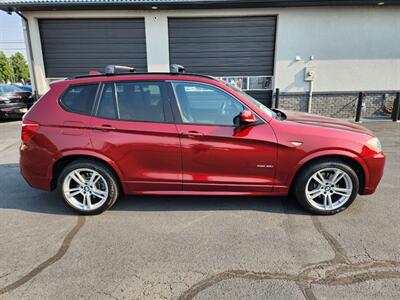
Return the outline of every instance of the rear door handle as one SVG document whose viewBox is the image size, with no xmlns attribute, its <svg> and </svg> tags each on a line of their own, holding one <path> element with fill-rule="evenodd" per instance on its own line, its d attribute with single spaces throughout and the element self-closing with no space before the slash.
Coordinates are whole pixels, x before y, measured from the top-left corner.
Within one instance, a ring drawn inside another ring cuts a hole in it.
<svg viewBox="0 0 400 300">
<path fill-rule="evenodd" d="M 114 130 L 115 128 L 111 125 L 107 124 L 103 124 L 101 125 L 92 127 L 96 130 L 105 131 L 107 131 Z"/>
<path fill-rule="evenodd" d="M 192 138 L 204 136 L 204 134 L 200 132 L 192 130 L 191 131 L 187 131 L 189 132 L 182 134 L 190 138 Z"/>
</svg>

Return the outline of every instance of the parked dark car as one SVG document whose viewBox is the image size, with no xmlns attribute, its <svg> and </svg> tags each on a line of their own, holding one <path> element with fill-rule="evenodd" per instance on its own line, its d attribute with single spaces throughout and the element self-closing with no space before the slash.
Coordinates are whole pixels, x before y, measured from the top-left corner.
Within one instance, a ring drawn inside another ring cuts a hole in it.
<svg viewBox="0 0 400 300">
<path fill-rule="evenodd" d="M 30 85 L 24 85 L 12 84 L 12 85 L 25 91 L 28 91 L 32 93 L 32 86 Z"/>
<path fill-rule="evenodd" d="M 30 90 L 21 88 L 21 87 L 14 85 L 4 84 L 0 84 L 0 118 L 5 117 L 21 116 L 27 112 L 29 108 L 33 105 L 34 99 Z"/>
</svg>

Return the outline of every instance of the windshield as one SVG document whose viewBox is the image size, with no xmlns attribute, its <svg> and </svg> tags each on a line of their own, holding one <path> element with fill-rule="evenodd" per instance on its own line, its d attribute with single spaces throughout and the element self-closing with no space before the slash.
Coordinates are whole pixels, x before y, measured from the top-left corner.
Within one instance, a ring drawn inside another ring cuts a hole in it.
<svg viewBox="0 0 400 300">
<path fill-rule="evenodd" d="M 252 97 L 239 88 L 226 82 L 222 80 L 218 80 L 238 93 L 245 98 L 254 105 L 261 110 L 270 117 L 276 119 L 277 117 L 276 113 L 263 104 Z"/>
</svg>

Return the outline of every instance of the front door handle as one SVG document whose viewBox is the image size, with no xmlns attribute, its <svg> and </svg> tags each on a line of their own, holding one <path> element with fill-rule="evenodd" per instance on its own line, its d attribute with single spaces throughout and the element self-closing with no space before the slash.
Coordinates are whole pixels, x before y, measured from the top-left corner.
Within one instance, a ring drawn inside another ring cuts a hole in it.
<svg viewBox="0 0 400 300">
<path fill-rule="evenodd" d="M 188 137 L 191 138 L 199 137 L 204 136 L 204 134 L 198 131 L 190 130 L 192 131 L 188 131 L 188 132 L 183 134 L 183 135 Z"/>
<path fill-rule="evenodd" d="M 103 124 L 101 125 L 92 127 L 94 128 L 92 129 L 103 131 L 108 131 L 116 129 L 111 125 L 107 124 Z"/>
</svg>

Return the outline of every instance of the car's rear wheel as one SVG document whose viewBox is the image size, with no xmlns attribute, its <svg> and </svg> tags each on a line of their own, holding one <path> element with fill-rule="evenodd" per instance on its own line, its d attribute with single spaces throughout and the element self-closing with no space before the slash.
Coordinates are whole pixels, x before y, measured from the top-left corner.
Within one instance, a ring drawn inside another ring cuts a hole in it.
<svg viewBox="0 0 400 300">
<path fill-rule="evenodd" d="M 306 209 L 314 213 L 326 215 L 337 213 L 347 208 L 353 202 L 357 195 L 359 188 L 359 181 L 356 173 L 349 165 L 339 160 L 332 160 L 328 161 L 319 161 L 304 168 L 297 177 L 294 190 L 297 201 Z"/>
<path fill-rule="evenodd" d="M 67 205 L 77 211 L 83 214 L 98 214 L 110 208 L 116 201 L 119 194 L 118 182 L 112 171 L 107 167 L 102 164 L 88 160 L 79 160 L 66 166 L 61 173 L 59 182 L 59 186 L 64 200 Z"/>
</svg>

